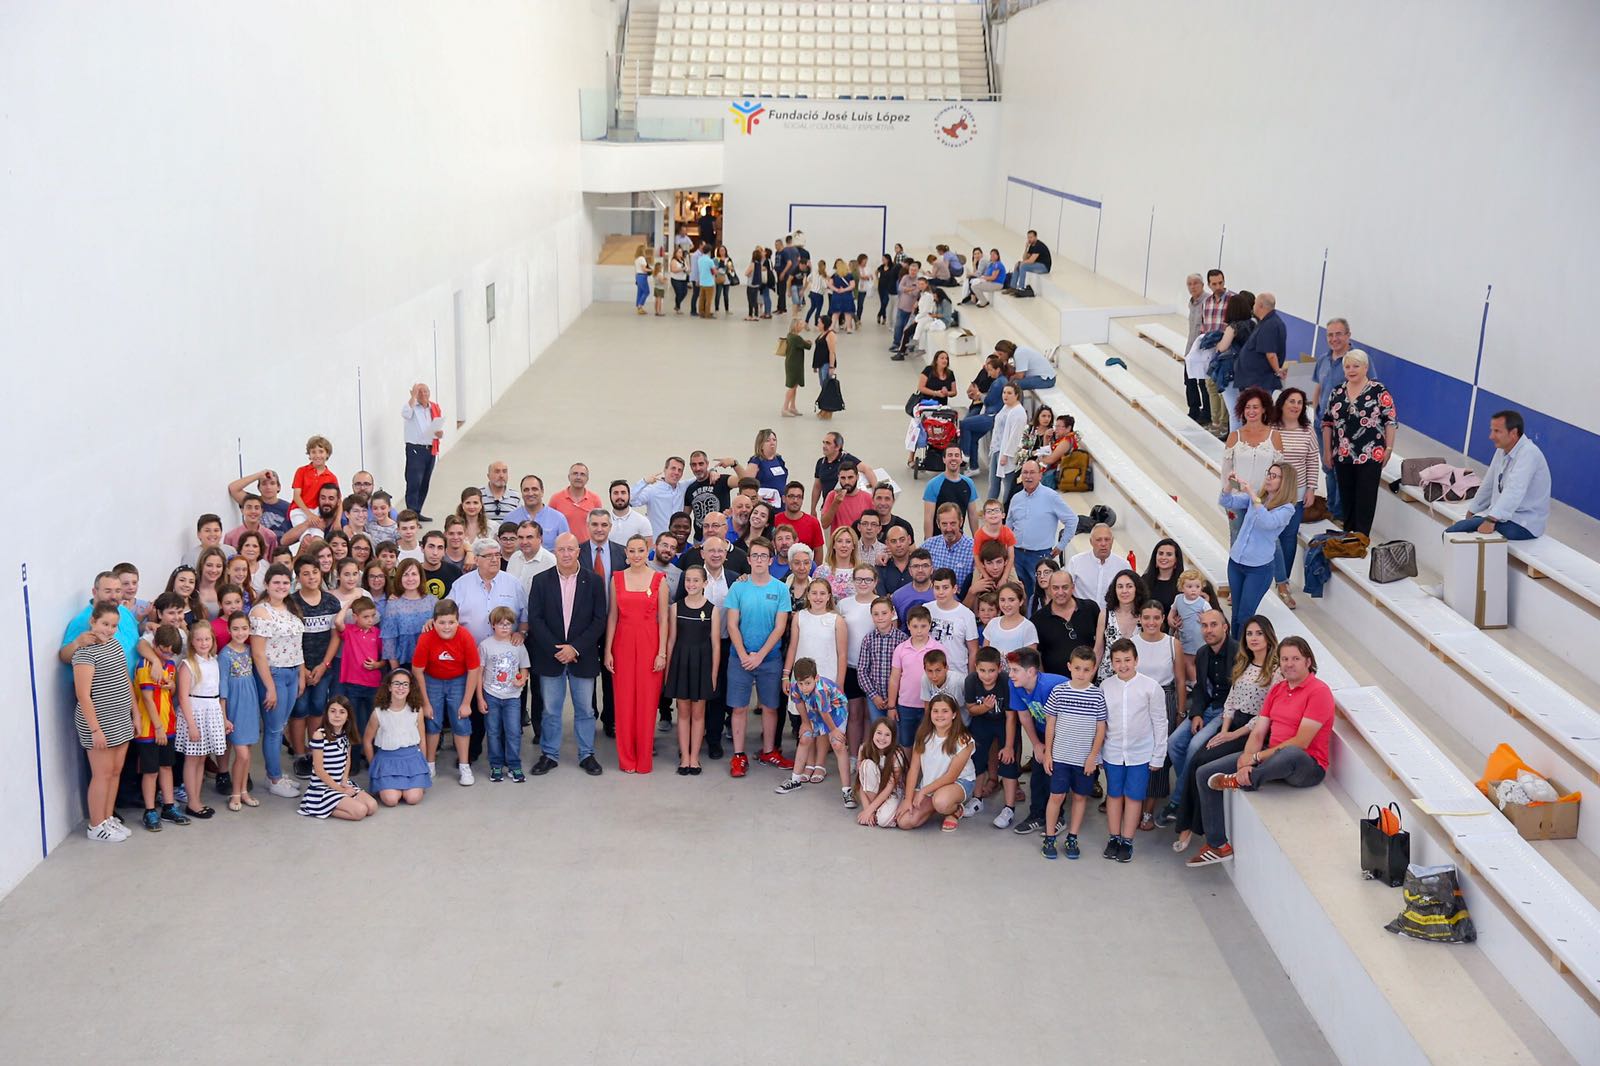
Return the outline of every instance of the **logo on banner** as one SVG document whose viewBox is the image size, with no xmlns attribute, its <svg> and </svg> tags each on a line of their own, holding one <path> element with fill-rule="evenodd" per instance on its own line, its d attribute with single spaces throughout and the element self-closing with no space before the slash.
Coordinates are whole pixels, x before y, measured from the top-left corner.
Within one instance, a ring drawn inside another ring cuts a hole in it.
<svg viewBox="0 0 1600 1066">
<path fill-rule="evenodd" d="M 974 139 L 976 123 L 974 114 L 967 107 L 958 104 L 947 107 L 936 114 L 934 122 L 936 139 L 942 144 L 948 147 L 957 148 L 965 146 Z"/>
<path fill-rule="evenodd" d="M 763 105 L 756 101 L 737 101 L 730 104 L 730 110 L 733 115 L 733 121 L 743 134 L 750 135 L 760 120 L 760 116 L 765 109 Z"/>
</svg>

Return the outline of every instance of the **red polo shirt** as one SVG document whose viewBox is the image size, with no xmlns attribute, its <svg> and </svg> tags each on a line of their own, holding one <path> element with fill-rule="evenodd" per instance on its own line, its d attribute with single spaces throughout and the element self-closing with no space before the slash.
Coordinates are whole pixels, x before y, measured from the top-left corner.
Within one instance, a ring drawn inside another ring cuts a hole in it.
<svg viewBox="0 0 1600 1066">
<path fill-rule="evenodd" d="M 1334 701 L 1330 687 L 1313 674 L 1293 688 L 1288 681 L 1279 681 L 1268 693 L 1261 713 L 1271 721 L 1267 747 L 1275 746 L 1290 740 L 1298 733 L 1303 719 L 1309 717 L 1321 723 L 1321 727 L 1305 750 L 1325 771 L 1329 763 L 1329 747 L 1335 712 Z"/>
</svg>

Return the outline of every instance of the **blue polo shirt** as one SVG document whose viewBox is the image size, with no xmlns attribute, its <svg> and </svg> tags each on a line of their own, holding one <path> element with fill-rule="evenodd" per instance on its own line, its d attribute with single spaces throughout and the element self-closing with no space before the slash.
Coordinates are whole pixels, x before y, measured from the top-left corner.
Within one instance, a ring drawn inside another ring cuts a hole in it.
<svg viewBox="0 0 1600 1066">
<path fill-rule="evenodd" d="M 116 638 L 124 650 L 131 676 L 142 661 L 136 650 L 140 639 L 139 625 L 134 615 L 126 606 L 119 606 L 119 620 Z M 89 631 L 93 606 L 92 602 L 69 622 L 60 643 L 64 646 Z"/>
<path fill-rule="evenodd" d="M 1241 391 L 1250 387 L 1260 387 L 1271 393 L 1283 387 L 1283 381 L 1273 370 L 1266 357 L 1269 352 L 1277 354 L 1281 366 L 1287 361 L 1286 346 L 1287 334 L 1286 325 L 1275 309 L 1262 319 L 1240 352 L 1235 371 L 1234 387 Z"/>
<path fill-rule="evenodd" d="M 1035 731 L 1042 743 L 1045 736 L 1047 716 L 1046 705 L 1052 691 L 1059 685 L 1066 685 L 1070 679 L 1061 675 L 1041 671 L 1037 675 L 1035 687 L 1031 690 L 1024 690 L 1008 680 L 1008 710 L 1031 715 Z"/>
<path fill-rule="evenodd" d="M 787 583 L 770 578 L 765 584 L 758 585 L 751 580 L 736 581 L 729 589 L 723 604 L 724 612 L 739 610 L 738 627 L 746 651 L 753 653 L 763 645 L 774 630 L 778 616 L 791 611 L 791 602 Z M 778 652 L 778 645 L 774 645 L 773 653 Z"/>
</svg>

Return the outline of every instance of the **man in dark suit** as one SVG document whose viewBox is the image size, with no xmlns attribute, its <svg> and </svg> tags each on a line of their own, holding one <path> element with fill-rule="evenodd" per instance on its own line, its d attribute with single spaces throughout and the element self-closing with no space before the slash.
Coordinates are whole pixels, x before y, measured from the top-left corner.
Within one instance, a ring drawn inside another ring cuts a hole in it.
<svg viewBox="0 0 1600 1066">
<path fill-rule="evenodd" d="M 602 508 L 590 511 L 586 521 L 589 539 L 579 549 L 579 567 L 595 574 L 606 597 L 610 596 L 611 574 L 627 567 L 624 547 L 610 541 L 612 522 L 609 511 Z M 615 737 L 613 685 L 612 672 L 602 669 L 596 706 L 606 737 Z"/>
<path fill-rule="evenodd" d="M 563 732 L 562 706 L 570 690 L 581 768 L 594 777 L 603 771 L 594 754 L 594 724 L 593 701 L 595 679 L 601 670 L 602 649 L 607 620 L 607 600 L 604 586 L 595 572 L 580 565 L 578 540 L 570 533 L 562 533 L 555 542 L 556 566 L 535 576 L 530 587 L 528 610 L 528 649 L 533 673 L 538 676 L 544 707 L 540 740 L 541 756 L 530 773 L 543 776 L 559 764 Z"/>
</svg>

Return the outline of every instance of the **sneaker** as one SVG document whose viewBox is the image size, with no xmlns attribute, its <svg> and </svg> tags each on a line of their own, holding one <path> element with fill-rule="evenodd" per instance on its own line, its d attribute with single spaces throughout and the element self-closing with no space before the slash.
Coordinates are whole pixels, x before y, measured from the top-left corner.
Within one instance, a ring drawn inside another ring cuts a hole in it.
<svg viewBox="0 0 1600 1066">
<path fill-rule="evenodd" d="M 301 755 L 294 758 L 294 775 L 301 779 L 310 779 L 312 776 L 312 759 L 307 755 Z"/>
<path fill-rule="evenodd" d="M 983 811 L 983 804 L 982 800 L 974 797 L 966 801 L 963 807 L 963 813 L 965 817 L 970 817 Z"/>
<path fill-rule="evenodd" d="M 1067 859 L 1071 860 L 1075 860 L 1079 859 L 1081 854 L 1079 842 L 1077 835 L 1073 834 L 1068 834 L 1065 847 L 1065 854 Z"/>
<path fill-rule="evenodd" d="M 1013 806 L 1003 806 L 995 818 L 992 823 L 995 828 L 1003 830 L 1011 826 L 1014 819 L 1015 812 Z"/>
<path fill-rule="evenodd" d="M 86 834 L 91 841 L 117 843 L 123 842 L 126 838 L 117 832 L 108 820 L 98 825 L 89 826 Z"/>
<path fill-rule="evenodd" d="M 776 787 L 774 791 L 778 794 L 788 794 L 799 791 L 804 786 L 805 782 L 797 777 L 792 776 Z"/>
<path fill-rule="evenodd" d="M 1117 860 L 1120 849 L 1120 841 L 1118 837 L 1111 836 L 1103 852 L 1103 858 L 1113 861 Z"/>
<path fill-rule="evenodd" d="M 746 753 L 735 753 L 730 760 L 730 776 L 734 778 L 742 778 L 746 776 L 748 772 L 748 765 L 749 761 Z"/>
<path fill-rule="evenodd" d="M 283 798 L 295 798 L 299 796 L 300 790 L 288 777 L 284 777 L 275 782 L 269 782 L 267 789 L 269 794 Z"/>
<path fill-rule="evenodd" d="M 436 763 L 431 761 L 428 765 L 428 770 L 430 781 L 436 779 L 437 770 Z"/>
<path fill-rule="evenodd" d="M 231 773 L 227 772 L 219 772 L 215 777 L 215 789 L 218 794 L 224 797 L 231 797 L 232 793 L 232 782 Z"/>
<path fill-rule="evenodd" d="M 187 804 L 188 798 L 185 786 L 181 783 L 176 786 L 174 793 L 174 803 L 183 804 Z"/>
<path fill-rule="evenodd" d="M 510 779 L 515 783 L 525 783 L 527 779 L 524 771 L 519 768 L 514 768 L 509 771 Z"/>
<path fill-rule="evenodd" d="M 191 817 L 178 808 L 176 802 L 162 807 L 160 811 L 160 818 L 176 825 L 183 826 L 191 824 Z M 148 822 L 150 812 L 146 812 L 146 821 Z"/>
<path fill-rule="evenodd" d="M 1028 818 L 1014 827 L 1012 831 L 1018 835 L 1029 835 L 1033 833 L 1038 832 L 1044 827 L 1042 819 Z"/>
<path fill-rule="evenodd" d="M 664 734 L 671 733 L 675 729 L 673 722 L 666 719 L 659 721 L 658 732 Z"/>
<path fill-rule="evenodd" d="M 491 783 L 498 783 L 504 781 L 504 770 L 499 767 L 491 767 L 490 774 L 490 779 Z"/>
<path fill-rule="evenodd" d="M 112 832 L 124 839 L 131 837 L 132 833 L 130 829 L 117 815 L 113 814 L 106 819 L 106 824 Z"/>
<path fill-rule="evenodd" d="M 845 808 L 849 810 L 854 810 L 858 808 L 858 802 L 855 797 L 853 791 L 847 787 L 841 789 L 843 796 L 843 803 Z"/>
<path fill-rule="evenodd" d="M 1133 844 L 1131 840 L 1124 839 L 1120 842 L 1117 857 L 1118 863 L 1126 863 L 1130 862 L 1133 856 Z"/>
<path fill-rule="evenodd" d="M 142 818 L 143 828 L 150 832 L 159 832 L 162 830 L 161 819 L 161 812 L 153 808 L 144 811 Z"/>
<path fill-rule="evenodd" d="M 458 767 L 458 782 L 462 787 L 471 786 L 476 783 L 470 763 L 461 763 Z"/>
<path fill-rule="evenodd" d="M 1177 805 L 1169 802 L 1158 812 L 1154 820 L 1156 826 L 1164 828 L 1172 825 L 1176 822 Z"/>
<path fill-rule="evenodd" d="M 1231 844 L 1225 844 L 1220 847 L 1214 848 L 1208 845 L 1186 862 L 1186 867 L 1195 868 L 1228 862 L 1232 860 L 1234 854 Z"/>
<path fill-rule="evenodd" d="M 1218 791 L 1234 790 L 1240 788 L 1236 774 L 1214 773 L 1207 780 L 1208 788 Z"/>
<path fill-rule="evenodd" d="M 1056 836 L 1052 835 L 1046 835 L 1041 846 L 1041 853 L 1047 860 L 1057 860 L 1058 854 L 1056 843 Z"/>
</svg>

